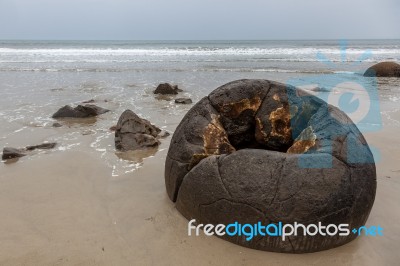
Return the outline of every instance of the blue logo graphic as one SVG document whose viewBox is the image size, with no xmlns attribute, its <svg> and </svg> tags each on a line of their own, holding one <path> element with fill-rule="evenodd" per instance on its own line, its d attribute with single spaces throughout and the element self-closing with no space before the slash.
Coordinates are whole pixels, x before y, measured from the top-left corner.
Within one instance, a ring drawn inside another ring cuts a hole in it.
<svg viewBox="0 0 400 266">
<path fill-rule="evenodd" d="M 382 125 L 379 100 L 376 77 L 364 77 L 362 73 L 335 71 L 337 64 L 321 53 L 317 53 L 316 58 L 332 70 L 332 74 L 327 74 L 304 76 L 288 80 L 286 84 L 305 89 L 310 88 L 310 94 L 314 95 L 332 105 L 337 107 L 348 115 L 361 132 L 375 132 L 381 129 Z M 332 147 L 336 139 L 346 138 L 347 162 L 352 164 L 361 163 L 373 163 L 374 159 L 363 156 L 363 150 L 368 149 L 360 133 L 355 137 L 351 137 L 346 130 L 339 130 L 335 136 L 326 137 L 318 135 L 314 136 L 319 142 L 319 146 L 323 148 L 323 153 L 330 155 L 330 159 L 327 157 L 316 162 L 309 163 L 310 159 L 306 153 L 300 156 L 299 161 L 300 168 L 331 168 L 333 152 Z M 299 94 L 294 95 L 288 94 L 290 109 L 298 111 L 305 107 L 297 100 Z M 340 56 L 341 60 L 339 64 L 349 64 L 347 61 L 347 42 L 343 41 L 340 44 Z M 373 55 L 370 51 L 365 51 L 356 61 L 349 65 L 355 67 Z M 324 117 L 321 116 L 313 118 L 308 122 L 317 127 Z M 379 152 L 371 146 L 369 146 L 376 160 L 379 160 Z M 327 107 L 325 113 L 330 115 L 331 119 L 335 119 L 335 114 Z M 309 95 L 300 95 L 306 103 L 312 101 Z M 301 132 L 292 131 L 293 137 L 299 136 Z M 341 126 L 334 128 L 346 128 L 341 118 Z M 301 140 L 307 140 L 302 136 Z M 313 136 L 308 133 L 308 137 Z M 301 128 L 308 127 L 303 125 Z"/>
<path fill-rule="evenodd" d="M 329 237 L 340 236 L 347 236 L 351 234 L 351 231 L 354 235 L 379 236 L 383 236 L 383 228 L 378 225 L 369 227 L 363 226 L 349 230 L 349 224 L 327 224 L 325 225 L 320 222 L 316 224 L 304 224 L 295 222 L 292 224 L 284 224 L 281 222 L 265 224 L 259 222 L 252 224 L 242 224 L 237 221 L 226 225 L 224 224 L 196 224 L 196 220 L 194 218 L 188 222 L 188 235 L 191 236 L 193 232 L 198 237 L 201 229 L 207 237 L 213 235 L 222 236 L 226 235 L 231 237 L 244 236 L 246 241 L 250 241 L 257 237 L 280 237 L 284 241 L 290 236 L 297 236 L 301 235 L 306 236 L 315 236 L 317 235 Z"/>
<path fill-rule="evenodd" d="M 371 227 L 362 226 L 358 228 L 354 228 L 352 231 L 353 234 L 360 236 L 360 235 L 373 236 L 383 236 L 383 228 L 379 225 L 375 226 L 369 226 Z"/>
</svg>

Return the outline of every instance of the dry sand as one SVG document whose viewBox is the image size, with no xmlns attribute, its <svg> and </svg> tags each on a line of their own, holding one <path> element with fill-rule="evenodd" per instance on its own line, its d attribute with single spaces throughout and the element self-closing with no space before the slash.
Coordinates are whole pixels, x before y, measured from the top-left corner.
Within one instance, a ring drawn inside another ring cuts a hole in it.
<svg viewBox="0 0 400 266">
<path fill-rule="evenodd" d="M 317 253 L 298 255 L 270 253 L 248 249 L 226 242 L 215 237 L 187 237 L 187 222 L 177 211 L 166 195 L 164 184 L 164 161 L 169 141 L 164 141 L 159 152 L 154 156 L 144 160 L 144 166 L 131 173 L 113 177 L 111 168 L 105 165 L 101 159 L 90 152 L 78 151 L 51 152 L 22 158 L 18 163 L 0 165 L 0 212 L 2 216 L 0 220 L 0 265 L 325 265 L 400 265 L 400 192 L 400 157 L 398 136 L 400 132 L 400 125 L 393 123 L 386 123 L 382 131 L 366 135 L 368 142 L 380 150 L 382 157 L 377 165 L 378 177 L 378 187 L 376 200 L 367 225 L 379 225 L 384 228 L 384 236 L 374 237 L 362 236 L 347 245 L 335 249 Z M 400 114 L 391 114 L 400 119 Z"/>
</svg>

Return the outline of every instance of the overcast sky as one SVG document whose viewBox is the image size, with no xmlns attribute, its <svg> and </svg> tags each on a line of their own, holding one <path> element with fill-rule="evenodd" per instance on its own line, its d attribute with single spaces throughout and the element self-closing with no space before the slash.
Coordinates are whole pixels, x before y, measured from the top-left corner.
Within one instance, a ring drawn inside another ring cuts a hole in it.
<svg viewBox="0 0 400 266">
<path fill-rule="evenodd" d="M 146 40 L 177 40 L 248 39 L 352 39 L 400 38 L 400 0 L 276 0 L 272 1 L 264 0 L 0 0 L 0 39 L 43 39 Z"/>
</svg>

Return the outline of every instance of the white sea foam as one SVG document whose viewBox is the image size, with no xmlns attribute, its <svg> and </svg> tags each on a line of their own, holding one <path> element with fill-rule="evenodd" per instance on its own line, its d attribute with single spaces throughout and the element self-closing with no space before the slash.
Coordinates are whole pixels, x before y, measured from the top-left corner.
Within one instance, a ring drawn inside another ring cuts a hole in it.
<svg viewBox="0 0 400 266">
<path fill-rule="evenodd" d="M 327 55 L 340 55 L 341 51 L 336 48 L 325 48 L 321 49 L 308 47 L 296 48 L 236 48 L 232 47 L 228 48 L 180 48 L 176 49 L 172 48 L 124 49 L 98 49 L 82 48 L 78 49 L 74 48 L 62 48 L 44 49 L 36 48 L 28 49 L 8 48 L 4 47 L 0 49 L 0 55 L 18 55 L 41 56 L 88 56 L 92 55 L 113 56 L 123 55 L 140 56 L 202 56 L 235 55 L 313 55 L 320 53 Z M 400 54 L 400 49 L 372 49 L 368 51 L 374 55 L 385 54 Z M 347 49 L 345 54 L 352 55 L 363 55 L 367 50 L 354 48 L 352 49 Z"/>
</svg>

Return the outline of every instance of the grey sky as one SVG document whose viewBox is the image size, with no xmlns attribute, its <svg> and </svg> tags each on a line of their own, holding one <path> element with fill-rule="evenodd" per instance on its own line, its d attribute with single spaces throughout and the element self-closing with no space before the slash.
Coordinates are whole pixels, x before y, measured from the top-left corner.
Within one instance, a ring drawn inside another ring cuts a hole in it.
<svg viewBox="0 0 400 266">
<path fill-rule="evenodd" d="M 0 0 L 0 39 L 130 39 L 135 40 L 202 39 L 328 39 L 347 38 L 351 39 L 370 38 L 400 38 L 400 0 L 333 0 L 329 1 L 319 0 L 277 0 L 273 1 L 263 0 Z"/>
</svg>

